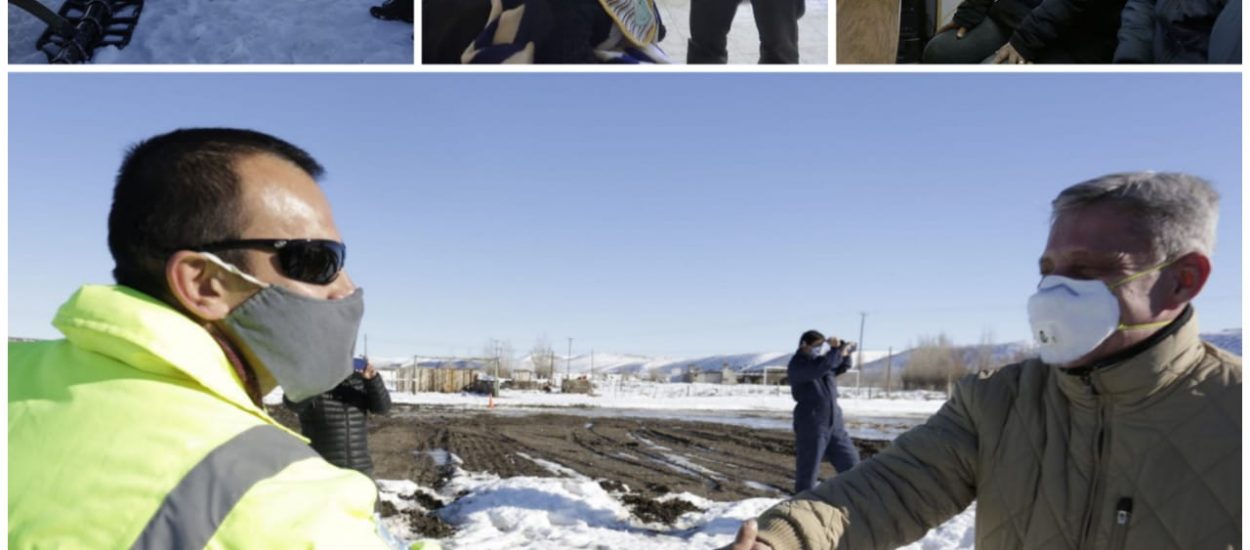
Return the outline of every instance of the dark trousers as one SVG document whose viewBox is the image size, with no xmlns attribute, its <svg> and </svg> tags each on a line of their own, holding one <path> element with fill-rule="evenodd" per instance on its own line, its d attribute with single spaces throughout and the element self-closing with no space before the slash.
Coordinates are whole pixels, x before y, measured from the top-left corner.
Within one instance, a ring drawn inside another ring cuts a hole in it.
<svg viewBox="0 0 1250 550">
<path fill-rule="evenodd" d="M 968 30 L 963 38 L 956 38 L 956 29 L 948 30 L 933 37 L 925 47 L 922 58 L 925 63 L 945 63 L 978 64 L 995 54 L 1007 42 L 1011 35 L 1010 31 L 1003 28 L 991 19 L 987 18 L 978 25 Z"/>
<path fill-rule="evenodd" d="M 752 0 L 751 3 L 760 39 L 760 51 L 759 64 L 795 64 L 799 62 L 798 41 L 798 19 L 802 16 L 804 8 L 803 0 Z M 727 37 L 740 0 L 691 0 L 690 13 L 690 39 L 688 44 L 687 64 L 723 64 L 728 62 Z"/>
<path fill-rule="evenodd" d="M 834 426 L 823 429 L 808 429 L 802 426 L 796 426 L 796 461 L 795 494 L 811 488 L 817 483 L 820 463 L 827 459 L 839 474 L 846 472 L 859 462 L 859 454 L 841 423 L 837 422 Z"/>
</svg>

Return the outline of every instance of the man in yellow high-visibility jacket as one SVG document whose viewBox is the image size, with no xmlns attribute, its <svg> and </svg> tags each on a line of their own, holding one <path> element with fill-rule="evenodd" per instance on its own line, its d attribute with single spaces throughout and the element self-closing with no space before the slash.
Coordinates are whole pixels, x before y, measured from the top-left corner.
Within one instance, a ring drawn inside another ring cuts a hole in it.
<svg viewBox="0 0 1250 550">
<path fill-rule="evenodd" d="M 388 535 L 372 518 L 377 489 L 366 476 L 325 463 L 305 442 L 268 416 L 259 399 L 277 385 L 297 401 L 329 389 L 351 373 L 350 359 L 363 310 L 362 294 L 343 270 L 346 253 L 326 199 L 316 183 L 322 167 L 304 151 L 270 135 L 236 129 L 190 129 L 146 139 L 129 151 L 118 175 L 108 226 L 117 286 L 83 286 L 60 309 L 52 322 L 65 336 L 64 340 L 9 344 L 9 548 L 387 548 Z"/>
</svg>

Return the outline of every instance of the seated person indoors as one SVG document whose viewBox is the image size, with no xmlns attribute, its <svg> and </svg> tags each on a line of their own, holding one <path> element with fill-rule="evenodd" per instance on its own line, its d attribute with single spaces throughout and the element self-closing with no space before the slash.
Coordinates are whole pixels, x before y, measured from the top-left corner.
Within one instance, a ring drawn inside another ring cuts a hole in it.
<svg viewBox="0 0 1250 550">
<path fill-rule="evenodd" d="M 1116 48 L 1120 14 L 1126 0 L 1093 1 L 1089 0 L 965 0 L 959 6 L 951 22 L 940 28 L 937 35 L 927 44 L 923 56 L 924 63 L 1110 63 Z"/>
</svg>

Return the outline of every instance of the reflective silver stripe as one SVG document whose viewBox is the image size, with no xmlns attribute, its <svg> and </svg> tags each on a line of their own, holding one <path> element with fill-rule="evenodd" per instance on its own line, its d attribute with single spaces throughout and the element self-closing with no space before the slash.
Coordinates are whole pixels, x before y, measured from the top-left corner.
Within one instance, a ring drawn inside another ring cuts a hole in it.
<svg viewBox="0 0 1250 550">
<path fill-rule="evenodd" d="M 296 438 L 274 426 L 264 425 L 249 429 L 224 443 L 205 456 L 168 494 L 132 547 L 136 549 L 180 549 L 203 548 L 213 536 L 223 520 L 247 491 L 258 482 L 276 474 L 294 462 L 317 456 L 312 449 Z"/>
</svg>

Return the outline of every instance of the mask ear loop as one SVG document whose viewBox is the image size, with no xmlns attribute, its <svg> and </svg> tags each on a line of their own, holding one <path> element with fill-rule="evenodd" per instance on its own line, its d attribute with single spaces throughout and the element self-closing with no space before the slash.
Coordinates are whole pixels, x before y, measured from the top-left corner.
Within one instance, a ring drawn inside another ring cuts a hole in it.
<svg viewBox="0 0 1250 550">
<path fill-rule="evenodd" d="M 1110 289 L 1114 289 L 1142 277 L 1154 272 L 1159 271 L 1179 261 L 1182 258 L 1178 257 L 1173 259 L 1165 261 L 1142 271 L 1129 276 L 1109 286 Z M 1147 330 L 1160 328 L 1171 324 L 1173 320 L 1136 324 L 1129 324 L 1121 323 L 1117 325 L 1117 331 L 1130 330 Z"/>
<path fill-rule="evenodd" d="M 211 252 L 201 252 L 208 260 L 223 269 L 242 278 L 246 281 L 262 288 L 267 288 L 271 285 L 262 281 L 244 272 L 235 266 L 226 262 Z"/>
<path fill-rule="evenodd" d="M 1180 257 L 1169 260 L 1167 260 L 1137 273 L 1131 275 L 1113 284 L 1109 285 L 1109 288 L 1114 289 L 1124 285 L 1132 281 L 1168 267 L 1181 259 Z"/>
</svg>

